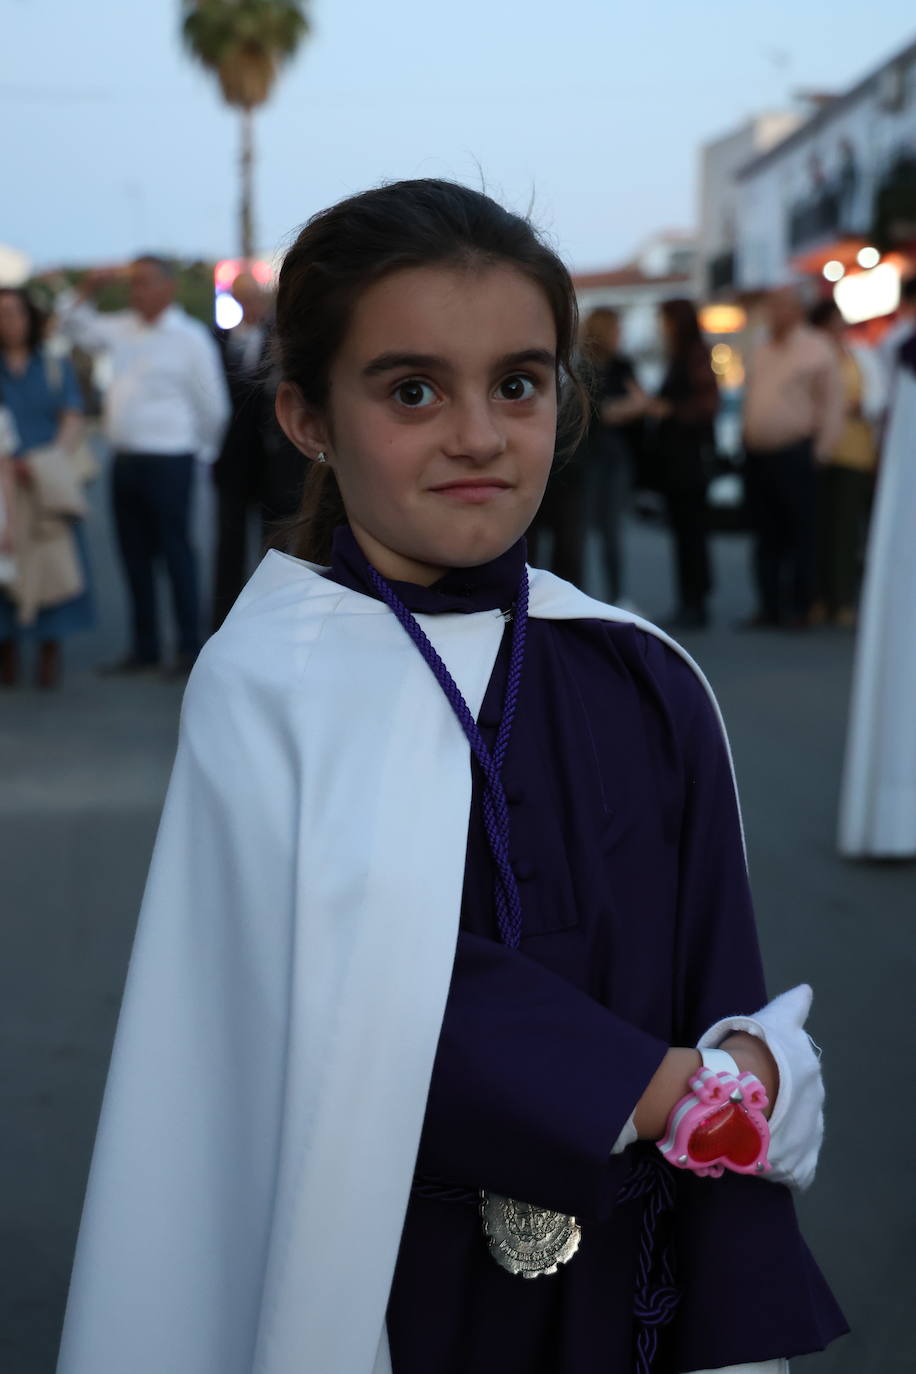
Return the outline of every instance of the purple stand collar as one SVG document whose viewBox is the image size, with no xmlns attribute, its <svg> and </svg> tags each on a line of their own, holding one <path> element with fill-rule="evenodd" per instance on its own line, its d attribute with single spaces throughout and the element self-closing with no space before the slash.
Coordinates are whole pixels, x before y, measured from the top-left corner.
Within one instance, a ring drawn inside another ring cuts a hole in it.
<svg viewBox="0 0 916 1374">
<path fill-rule="evenodd" d="M 521 539 L 503 554 L 487 563 L 473 567 L 451 569 L 437 582 L 428 588 L 407 582 L 390 581 L 390 585 L 400 600 L 411 612 L 421 614 L 470 613 L 496 609 L 509 610 L 516 597 L 527 557 L 525 541 Z M 334 533 L 331 563 L 327 578 L 350 589 L 378 599 L 379 595 L 371 580 L 368 563 L 348 525 L 341 525 Z"/>
</svg>

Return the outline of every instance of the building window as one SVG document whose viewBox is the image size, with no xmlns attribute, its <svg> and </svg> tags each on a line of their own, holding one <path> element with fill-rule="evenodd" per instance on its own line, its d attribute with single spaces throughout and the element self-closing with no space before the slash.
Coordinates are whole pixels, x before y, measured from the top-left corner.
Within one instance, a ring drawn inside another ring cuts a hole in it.
<svg viewBox="0 0 916 1374">
<path fill-rule="evenodd" d="M 717 256 L 707 262 L 706 267 L 706 288 L 711 294 L 733 285 L 735 281 L 735 254 L 732 249 Z"/>
</svg>

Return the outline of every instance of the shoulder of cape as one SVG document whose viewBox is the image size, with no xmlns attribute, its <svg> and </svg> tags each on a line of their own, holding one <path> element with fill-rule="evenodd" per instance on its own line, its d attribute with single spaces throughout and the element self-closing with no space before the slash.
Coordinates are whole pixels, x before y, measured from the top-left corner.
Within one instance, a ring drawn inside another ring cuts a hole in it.
<svg viewBox="0 0 916 1374">
<path fill-rule="evenodd" d="M 631 612 L 613 606 L 590 597 L 569 583 L 544 570 L 530 569 L 530 614 L 538 618 L 554 620 L 582 619 L 599 620 L 632 627 L 659 641 L 686 664 L 700 682 L 711 703 L 724 735 L 725 727 L 712 687 L 696 662 L 679 643 L 651 622 Z"/>
<path fill-rule="evenodd" d="M 224 623 L 206 647 L 205 656 L 223 662 L 253 663 L 270 647 L 312 640 L 328 616 L 388 615 L 387 608 L 377 600 L 329 581 L 319 566 L 273 550 L 265 556 Z M 529 613 L 534 618 L 552 620 L 595 619 L 632 627 L 660 641 L 690 667 L 714 702 L 712 690 L 697 664 L 678 643 L 653 624 L 635 614 L 591 598 L 571 584 L 543 570 L 529 568 Z M 465 623 L 473 617 L 461 616 L 460 620 Z"/>
<path fill-rule="evenodd" d="M 188 711 L 207 711 L 226 690 L 244 686 L 247 707 L 256 701 L 247 689 L 255 685 L 271 692 L 300 686 L 311 649 L 321 635 L 326 621 L 352 616 L 386 616 L 392 635 L 399 639 L 403 632 L 382 602 L 329 581 L 321 567 L 273 550 L 268 553 L 256 570 L 220 630 L 208 641 L 193 672 L 185 704 Z M 529 569 L 529 612 L 534 618 L 552 620 L 600 620 L 636 629 L 658 640 L 689 667 L 702 687 L 721 730 L 734 780 L 734 773 L 724 722 L 712 688 L 697 664 L 679 644 L 652 623 L 632 613 L 591 598 L 567 582 L 543 570 Z M 453 620 L 465 628 L 474 616 L 437 617 L 438 622 Z M 378 652 L 385 636 L 373 634 L 373 652 Z M 489 620 L 493 613 L 481 613 Z"/>
<path fill-rule="evenodd" d="M 532 569 L 530 573 L 530 615 L 553 620 L 578 619 L 598 619 L 631 626 L 660 641 L 689 667 L 703 688 L 720 729 L 737 798 L 737 784 L 727 731 L 717 700 L 709 682 L 698 665 L 681 645 L 652 623 L 634 614 L 592 599 L 570 584 L 545 571 Z M 744 832 L 739 807 L 739 820 L 744 844 Z"/>
</svg>

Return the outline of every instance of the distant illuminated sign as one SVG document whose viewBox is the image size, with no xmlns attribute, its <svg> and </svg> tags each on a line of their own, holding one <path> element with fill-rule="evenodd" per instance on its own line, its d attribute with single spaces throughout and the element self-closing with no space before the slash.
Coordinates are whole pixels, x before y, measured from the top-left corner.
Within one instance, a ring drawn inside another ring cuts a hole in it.
<svg viewBox="0 0 916 1374">
<path fill-rule="evenodd" d="M 699 319 L 702 330 L 707 333 L 715 335 L 735 333 L 743 330 L 748 322 L 745 310 L 737 305 L 724 303 L 708 305 L 699 311 Z"/>
<path fill-rule="evenodd" d="M 214 314 L 215 322 L 218 328 L 228 330 L 236 327 L 243 319 L 243 309 L 237 300 L 227 290 L 216 292 L 214 306 Z"/>
<path fill-rule="evenodd" d="M 897 309 L 900 299 L 900 273 L 896 266 L 890 263 L 882 263 L 872 269 L 859 273 L 849 274 L 836 284 L 833 294 L 837 306 L 848 324 L 855 324 L 892 313 Z"/>
</svg>

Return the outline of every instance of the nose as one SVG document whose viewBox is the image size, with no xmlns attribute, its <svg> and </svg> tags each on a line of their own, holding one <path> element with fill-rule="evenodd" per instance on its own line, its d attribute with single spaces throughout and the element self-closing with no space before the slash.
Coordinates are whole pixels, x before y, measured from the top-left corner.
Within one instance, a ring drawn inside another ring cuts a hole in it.
<svg viewBox="0 0 916 1374">
<path fill-rule="evenodd" d="M 471 397 L 454 402 L 450 409 L 450 429 L 444 446 L 449 458 L 468 460 L 480 466 L 496 459 L 506 450 L 506 438 L 502 426 L 488 398 Z"/>
</svg>

